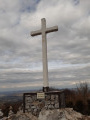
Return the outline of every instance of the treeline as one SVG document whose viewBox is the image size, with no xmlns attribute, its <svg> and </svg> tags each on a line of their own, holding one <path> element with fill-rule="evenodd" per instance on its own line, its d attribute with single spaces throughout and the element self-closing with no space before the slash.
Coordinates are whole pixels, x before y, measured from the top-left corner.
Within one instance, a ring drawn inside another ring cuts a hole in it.
<svg viewBox="0 0 90 120">
<path fill-rule="evenodd" d="M 66 99 L 65 98 L 66 102 L 66 107 L 68 107 L 72 108 L 78 112 L 79 112 L 85 115 L 90 115 L 90 90 L 87 83 L 85 81 L 84 83 L 80 83 L 79 86 L 78 84 L 75 90 L 71 90 L 67 89 L 65 91 L 65 97 Z"/>
</svg>

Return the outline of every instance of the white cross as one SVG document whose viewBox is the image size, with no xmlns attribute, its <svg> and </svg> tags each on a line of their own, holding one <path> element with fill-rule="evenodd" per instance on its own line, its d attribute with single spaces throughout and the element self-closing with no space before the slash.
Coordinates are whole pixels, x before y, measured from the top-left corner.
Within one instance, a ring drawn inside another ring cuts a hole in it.
<svg viewBox="0 0 90 120">
<path fill-rule="evenodd" d="M 40 30 L 34 31 L 31 32 L 31 36 L 41 35 L 42 33 L 42 53 L 43 67 L 43 84 L 45 89 L 48 88 L 49 88 L 48 77 L 48 69 L 47 56 L 47 43 L 46 34 L 50 32 L 58 31 L 58 26 L 50 27 L 51 28 L 46 28 L 46 21 L 44 17 L 42 20 L 41 18 L 41 26 L 42 26 Z"/>
</svg>

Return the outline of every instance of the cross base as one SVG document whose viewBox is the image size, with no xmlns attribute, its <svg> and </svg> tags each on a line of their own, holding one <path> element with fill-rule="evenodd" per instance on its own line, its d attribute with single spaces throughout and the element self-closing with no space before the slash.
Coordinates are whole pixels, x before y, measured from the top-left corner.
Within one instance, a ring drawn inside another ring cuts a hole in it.
<svg viewBox="0 0 90 120">
<path fill-rule="evenodd" d="M 36 92 L 33 92 L 33 91 L 30 93 L 24 93 L 23 96 L 23 112 L 26 113 L 28 112 L 29 113 L 31 112 L 33 115 L 38 116 L 39 116 L 40 111 L 44 108 L 46 110 L 48 110 L 53 109 L 51 110 L 56 109 L 65 108 L 65 95 L 64 91 L 52 91 L 50 92 L 51 91 L 47 92 L 42 93 L 44 92 L 38 92 L 40 91 Z M 37 95 L 39 94 L 40 96 Z"/>
<path fill-rule="evenodd" d="M 49 87 L 43 87 L 43 92 L 48 92 L 49 91 Z"/>
</svg>

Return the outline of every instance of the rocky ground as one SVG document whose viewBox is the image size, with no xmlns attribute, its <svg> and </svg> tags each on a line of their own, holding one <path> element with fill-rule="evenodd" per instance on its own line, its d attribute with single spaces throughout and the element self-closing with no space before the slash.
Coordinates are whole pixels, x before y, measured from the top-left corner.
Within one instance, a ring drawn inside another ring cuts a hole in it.
<svg viewBox="0 0 90 120">
<path fill-rule="evenodd" d="M 75 111 L 71 108 L 67 108 L 63 109 L 59 109 L 53 110 L 49 110 L 45 111 L 47 110 L 42 110 L 39 115 L 39 120 L 90 120 L 90 117 L 86 116 L 84 116 L 81 114 Z"/>
<path fill-rule="evenodd" d="M 1 120 L 90 120 L 90 117 L 89 116 L 85 116 L 75 111 L 71 108 L 64 108 L 66 109 L 61 109 L 47 110 L 44 109 L 40 112 L 39 117 L 37 117 L 33 115 L 30 113 L 23 113 L 19 112 L 21 113 L 18 112 L 15 116 L 14 114 L 12 115 L 8 118 L 4 118 L 0 119 Z"/>
</svg>

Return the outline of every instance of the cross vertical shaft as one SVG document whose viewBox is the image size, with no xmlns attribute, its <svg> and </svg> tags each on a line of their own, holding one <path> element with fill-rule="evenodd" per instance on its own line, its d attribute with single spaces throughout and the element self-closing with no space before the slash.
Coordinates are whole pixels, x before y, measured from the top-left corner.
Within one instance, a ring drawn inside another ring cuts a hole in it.
<svg viewBox="0 0 90 120">
<path fill-rule="evenodd" d="M 42 29 L 41 27 L 42 31 L 42 55 L 43 59 L 42 57 L 43 65 L 43 82 L 44 86 L 43 91 L 48 91 L 49 86 L 48 79 L 48 69 L 47 56 L 47 45 L 46 32 L 45 34 L 46 28 L 46 20 L 44 19 L 41 20 L 42 24 Z M 45 88 L 46 88 L 46 89 L 45 90 Z"/>
<path fill-rule="evenodd" d="M 50 27 L 51 28 L 46 28 L 46 21 L 44 17 L 42 20 L 41 18 L 41 24 L 42 26 L 40 30 L 34 31 L 31 32 L 31 36 L 41 35 L 42 33 L 42 54 L 43 68 L 43 91 L 46 92 L 49 90 L 48 76 L 48 69 L 47 56 L 47 43 L 46 34 L 51 32 L 58 31 L 58 26 Z"/>
</svg>

